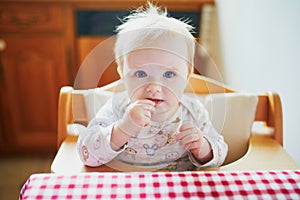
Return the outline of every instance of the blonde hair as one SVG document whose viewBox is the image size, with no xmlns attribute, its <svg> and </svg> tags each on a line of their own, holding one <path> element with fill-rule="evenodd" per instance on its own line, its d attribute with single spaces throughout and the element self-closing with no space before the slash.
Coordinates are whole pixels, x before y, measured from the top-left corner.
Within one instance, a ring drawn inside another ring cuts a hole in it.
<svg viewBox="0 0 300 200">
<path fill-rule="evenodd" d="M 182 38 L 186 45 L 188 56 L 183 58 L 189 63 L 192 71 L 194 63 L 195 44 L 195 40 L 191 32 L 193 28 L 187 20 L 183 21 L 170 17 L 169 17 L 166 9 L 162 10 L 162 9 L 148 2 L 148 8 L 141 7 L 131 12 L 131 14 L 124 18 L 122 24 L 116 28 L 117 35 L 114 52 L 115 52 L 115 58 L 118 65 L 120 71 L 124 63 L 124 57 L 129 53 L 140 48 L 151 47 L 151 43 L 156 40 L 163 36 L 168 36 L 168 38 Z"/>
</svg>

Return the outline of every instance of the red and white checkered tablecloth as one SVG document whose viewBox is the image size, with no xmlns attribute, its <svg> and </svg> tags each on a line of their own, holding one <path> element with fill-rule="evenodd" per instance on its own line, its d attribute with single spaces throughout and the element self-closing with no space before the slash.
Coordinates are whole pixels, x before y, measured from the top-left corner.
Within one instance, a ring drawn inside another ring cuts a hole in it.
<svg viewBox="0 0 300 200">
<path fill-rule="evenodd" d="M 20 194 L 20 199 L 112 199 L 188 199 L 284 199 L 300 199 L 300 170 L 286 170 L 284 171 L 258 171 L 236 172 L 154 172 L 139 173 L 141 172 L 131 173 L 118 172 L 110 173 L 81 173 L 74 175 L 40 174 L 32 174 L 23 187 Z"/>
</svg>

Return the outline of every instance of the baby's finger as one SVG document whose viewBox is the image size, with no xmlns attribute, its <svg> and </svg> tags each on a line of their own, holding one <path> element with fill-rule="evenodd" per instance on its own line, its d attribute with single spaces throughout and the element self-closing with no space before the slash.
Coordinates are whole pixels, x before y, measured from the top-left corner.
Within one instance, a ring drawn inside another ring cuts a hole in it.
<svg viewBox="0 0 300 200">
<path fill-rule="evenodd" d="M 195 134 L 190 134 L 181 139 L 179 144 L 183 146 L 185 146 L 190 143 L 198 141 L 200 139 L 199 135 Z"/>
<path fill-rule="evenodd" d="M 201 140 L 197 140 L 199 141 L 192 142 L 185 145 L 184 148 L 188 150 L 199 149 L 200 149 L 202 145 L 202 141 Z"/>
<path fill-rule="evenodd" d="M 136 101 L 140 104 L 145 104 L 153 106 L 155 106 L 155 102 L 152 101 L 148 99 L 143 99 Z"/>
<path fill-rule="evenodd" d="M 179 129 L 180 133 L 181 132 L 188 129 L 192 128 L 195 126 L 191 123 L 193 122 L 188 121 L 184 123 L 184 125 L 183 123 Z"/>
<path fill-rule="evenodd" d="M 154 106 L 147 105 L 143 105 L 143 106 L 140 107 L 144 110 L 142 112 L 146 114 L 147 113 L 148 114 L 152 114 L 150 115 L 155 114 L 155 110 Z"/>
<path fill-rule="evenodd" d="M 150 100 L 146 99 L 141 99 L 143 100 L 138 100 L 137 99 L 136 104 L 142 107 L 142 109 L 150 111 L 151 113 L 155 113 L 155 103 Z"/>
<path fill-rule="evenodd" d="M 180 133 L 175 134 L 175 139 L 177 140 L 181 140 L 185 137 L 191 134 L 197 134 L 199 133 L 198 128 L 197 128 L 193 126 L 194 127 L 191 127 L 187 129 L 181 130 L 179 128 Z"/>
<path fill-rule="evenodd" d="M 147 116 L 143 117 L 143 123 L 144 121 L 143 126 L 148 126 L 149 125 L 151 121 L 151 117 L 145 117 Z"/>
<path fill-rule="evenodd" d="M 151 112 L 152 111 L 147 110 L 145 112 L 144 110 L 144 115 L 145 117 L 150 119 L 152 115 Z"/>
<path fill-rule="evenodd" d="M 142 105 L 142 108 L 147 111 L 150 111 L 151 113 L 155 113 L 155 107 L 151 105 Z"/>
</svg>

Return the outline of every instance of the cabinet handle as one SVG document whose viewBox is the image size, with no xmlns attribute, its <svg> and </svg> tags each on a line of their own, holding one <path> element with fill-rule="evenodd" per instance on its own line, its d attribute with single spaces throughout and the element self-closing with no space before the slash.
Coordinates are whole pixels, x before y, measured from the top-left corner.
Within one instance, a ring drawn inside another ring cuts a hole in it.
<svg viewBox="0 0 300 200">
<path fill-rule="evenodd" d="M 6 47 L 6 42 L 2 39 L 0 39 L 0 52 L 4 51 Z"/>
<path fill-rule="evenodd" d="M 2 61 L 2 52 L 5 50 L 6 46 L 6 42 L 2 39 L 0 39 L 0 81 L 1 83 L 4 79 L 4 71 Z"/>
</svg>

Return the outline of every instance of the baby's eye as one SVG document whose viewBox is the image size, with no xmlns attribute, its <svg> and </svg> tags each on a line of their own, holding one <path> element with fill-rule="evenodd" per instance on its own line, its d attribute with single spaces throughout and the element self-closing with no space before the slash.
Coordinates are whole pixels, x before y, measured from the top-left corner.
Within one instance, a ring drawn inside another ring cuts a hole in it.
<svg viewBox="0 0 300 200">
<path fill-rule="evenodd" d="M 139 78 L 142 78 L 147 76 L 147 73 L 143 71 L 139 70 L 140 71 L 136 71 L 134 75 Z"/>
<path fill-rule="evenodd" d="M 166 71 L 168 72 L 165 72 L 163 76 L 166 78 L 171 78 L 175 76 L 176 74 L 175 73 L 171 71 Z"/>
</svg>

